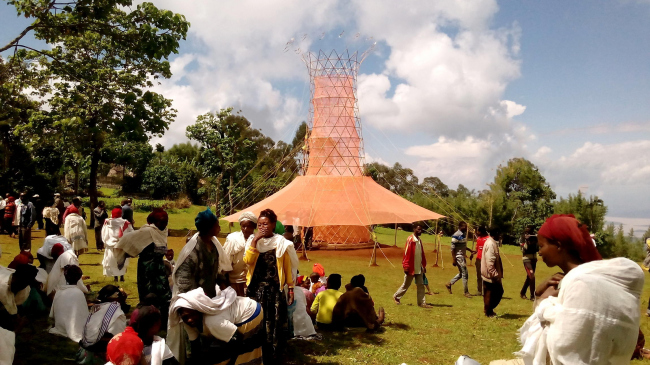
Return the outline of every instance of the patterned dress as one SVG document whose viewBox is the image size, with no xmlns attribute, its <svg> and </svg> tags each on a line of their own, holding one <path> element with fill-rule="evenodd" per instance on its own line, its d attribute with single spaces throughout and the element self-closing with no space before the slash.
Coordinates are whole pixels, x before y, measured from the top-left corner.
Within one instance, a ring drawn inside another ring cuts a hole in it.
<svg viewBox="0 0 650 365">
<path fill-rule="evenodd" d="M 200 237 L 197 237 L 197 243 L 194 249 L 180 265 L 176 271 L 175 284 L 178 288 L 178 293 L 184 293 L 199 287 L 203 288 L 206 295 L 211 298 L 216 296 L 216 279 L 219 272 L 219 254 L 216 248 L 211 251 L 207 249 L 206 244 L 202 241 Z"/>
<path fill-rule="evenodd" d="M 250 284 L 247 289 L 247 296 L 255 300 L 262 305 L 263 313 L 263 317 L 266 334 L 265 343 L 263 346 L 263 352 L 264 364 L 272 364 L 277 363 L 286 343 L 288 327 L 287 308 L 286 298 L 280 287 L 277 265 L 276 250 L 272 250 L 260 254 L 257 260 Z"/>
<path fill-rule="evenodd" d="M 165 265 L 163 259 L 166 252 L 166 247 L 157 247 L 153 242 L 139 254 L 137 273 L 137 283 L 140 302 L 143 302 L 146 296 L 151 293 L 156 294 L 159 303 L 169 305 L 172 295 L 167 276 Z M 162 313 L 165 308 L 161 308 Z"/>
</svg>

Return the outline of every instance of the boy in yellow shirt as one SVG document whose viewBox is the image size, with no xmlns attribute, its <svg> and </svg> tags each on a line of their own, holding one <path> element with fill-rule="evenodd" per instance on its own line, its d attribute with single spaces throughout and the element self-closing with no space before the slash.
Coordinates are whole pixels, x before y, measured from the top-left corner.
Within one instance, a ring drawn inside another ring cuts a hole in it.
<svg viewBox="0 0 650 365">
<path fill-rule="evenodd" d="M 328 277 L 327 284 L 327 289 L 317 295 L 311 307 L 311 311 L 316 314 L 317 327 L 322 330 L 327 330 L 331 329 L 332 317 L 333 310 L 339 298 L 344 293 L 337 291 L 341 286 L 341 275 L 337 274 L 332 274 Z"/>
</svg>

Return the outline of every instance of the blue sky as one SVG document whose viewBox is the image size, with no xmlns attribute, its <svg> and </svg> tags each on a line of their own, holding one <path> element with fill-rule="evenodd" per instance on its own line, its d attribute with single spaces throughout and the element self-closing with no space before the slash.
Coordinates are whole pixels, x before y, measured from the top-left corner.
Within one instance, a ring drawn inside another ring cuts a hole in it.
<svg viewBox="0 0 650 365">
<path fill-rule="evenodd" d="M 156 88 L 172 99 L 180 115 L 160 142 L 168 146 L 185 140 L 184 130 L 199 114 L 230 106 L 240 109 L 254 125 L 276 139 L 290 140 L 298 124 L 308 118 L 309 91 L 307 73 L 294 49 L 367 48 L 371 35 L 378 45 L 361 67 L 359 79 L 359 102 L 368 161 L 399 162 L 414 169 L 419 177 L 438 176 L 453 189 L 459 184 L 482 190 L 493 178 L 495 167 L 513 157 L 525 157 L 536 163 L 558 194 L 565 195 L 582 187 L 590 194 L 598 194 L 610 208 L 610 217 L 650 219 L 650 117 L 650 36 L 650 1 L 592 1 L 588 2 L 463 0 L 439 2 L 411 0 L 397 3 L 388 0 L 320 1 L 215 2 L 207 0 L 180 1 L 164 0 L 153 3 L 185 15 L 193 25 L 179 55 L 171 58 L 175 76 Z M 5 44 L 27 22 L 12 15 L 12 8 L 0 4 L 0 43 Z M 296 38 L 290 52 L 283 52 L 287 40 Z"/>
</svg>

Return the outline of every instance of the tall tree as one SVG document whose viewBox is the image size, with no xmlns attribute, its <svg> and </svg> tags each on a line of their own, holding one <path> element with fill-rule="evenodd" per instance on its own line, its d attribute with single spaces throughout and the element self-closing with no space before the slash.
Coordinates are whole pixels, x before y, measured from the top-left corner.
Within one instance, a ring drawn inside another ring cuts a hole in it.
<svg viewBox="0 0 650 365">
<path fill-rule="evenodd" d="M 202 148 L 201 157 L 207 173 L 212 177 L 216 176 L 215 182 L 217 195 L 214 199 L 216 203 L 223 205 L 219 200 L 223 195 L 228 195 L 229 209 L 230 214 L 234 213 L 233 189 L 235 181 L 240 182 L 255 164 L 258 156 L 259 144 L 254 140 L 260 137 L 260 132 L 252 129 L 249 121 L 243 116 L 236 114 L 232 114 L 232 108 L 226 108 L 214 113 L 208 113 L 198 116 L 195 124 L 187 127 L 187 137 L 198 142 Z"/>
<path fill-rule="evenodd" d="M 47 107 L 32 115 L 29 122 L 22 125 L 18 133 L 33 133 L 32 143 L 39 143 L 44 136 L 54 135 L 58 138 L 70 140 L 65 146 L 83 156 L 90 156 L 90 172 L 89 191 L 92 209 L 97 203 L 97 173 L 102 150 L 109 140 L 147 142 L 152 135 L 162 135 L 175 117 L 175 110 L 171 108 L 171 101 L 150 90 L 156 79 L 172 77 L 167 57 L 178 50 L 180 40 L 185 38 L 189 24 L 182 15 L 156 8 L 152 3 L 142 3 L 133 8 L 131 0 L 79 0 L 75 2 L 63 2 L 40 0 L 15 0 L 10 3 L 16 7 L 18 14 L 34 18 L 32 25 L 23 31 L 9 46 L 19 50 L 11 58 L 11 62 L 32 62 L 30 70 L 51 81 L 38 90 L 41 97 L 46 101 Z M 35 37 L 46 41 L 52 48 L 37 50 L 20 44 L 20 40 L 28 31 L 33 31 Z"/>
<path fill-rule="evenodd" d="M 569 194 L 567 198 L 560 197 L 562 198 L 554 203 L 554 212 L 557 214 L 572 214 L 580 221 L 588 226 L 590 232 L 595 233 L 600 232 L 604 229 L 605 223 L 605 218 L 608 209 L 604 202 L 596 196 L 585 197 L 582 193 L 579 192 L 575 195 Z"/>
</svg>

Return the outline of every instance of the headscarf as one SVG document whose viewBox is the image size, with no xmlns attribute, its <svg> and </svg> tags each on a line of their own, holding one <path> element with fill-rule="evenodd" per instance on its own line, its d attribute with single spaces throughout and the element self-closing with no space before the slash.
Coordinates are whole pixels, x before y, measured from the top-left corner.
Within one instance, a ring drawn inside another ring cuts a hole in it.
<svg viewBox="0 0 650 365">
<path fill-rule="evenodd" d="M 276 221 L 276 225 L 274 231 L 275 234 L 283 235 L 285 233 L 285 229 L 283 224 L 279 221 Z"/>
<path fill-rule="evenodd" d="M 216 224 L 218 224 L 218 219 L 212 212 L 208 206 L 204 211 L 198 213 L 197 217 L 195 219 L 195 224 L 198 231 L 202 233 L 207 231 L 212 228 Z"/>
<path fill-rule="evenodd" d="M 15 198 L 13 196 L 9 196 L 7 199 L 8 202 L 11 203 L 15 201 Z"/>
<path fill-rule="evenodd" d="M 580 259 L 585 263 L 596 260 L 601 260 L 602 258 L 593 243 L 586 225 L 582 224 L 571 214 L 567 215 L 555 214 L 546 220 L 538 232 L 538 234 L 548 239 L 559 242 L 568 248 L 576 251 Z"/>
<path fill-rule="evenodd" d="M 16 269 L 17 265 L 22 265 L 29 264 L 32 259 L 33 261 L 33 257 L 31 253 L 26 251 L 21 251 L 13 260 L 8 266 L 8 268 L 12 269 Z"/>
<path fill-rule="evenodd" d="M 313 266 L 313 268 L 312 272 L 318 273 L 321 277 L 324 277 L 325 275 L 325 270 L 323 266 L 319 263 L 315 263 Z"/>
<path fill-rule="evenodd" d="M 51 255 L 52 257 L 56 256 L 57 257 L 61 255 L 65 250 L 64 246 L 60 243 L 57 243 L 53 245 L 51 251 Z"/>
<path fill-rule="evenodd" d="M 71 214 L 79 214 L 79 211 L 77 207 L 73 205 L 71 205 L 68 209 L 68 215 Z"/>
<path fill-rule="evenodd" d="M 115 207 L 111 212 L 111 218 L 113 219 L 117 218 L 121 218 L 122 216 L 122 209 L 119 207 Z"/>
<path fill-rule="evenodd" d="M 147 223 L 151 224 L 155 224 L 162 221 L 167 220 L 168 220 L 168 214 L 164 209 L 160 208 L 154 208 L 147 218 Z"/>
<path fill-rule="evenodd" d="M 300 275 L 302 276 L 298 276 L 296 280 L 296 285 L 298 286 L 300 286 L 304 283 L 305 277 L 304 275 Z"/>
<path fill-rule="evenodd" d="M 252 212 L 248 211 L 240 214 L 239 218 L 239 222 L 240 224 L 244 221 L 250 221 L 256 224 L 258 219 L 256 215 Z"/>
<path fill-rule="evenodd" d="M 139 364 L 144 346 L 142 341 L 132 327 L 126 327 L 125 331 L 113 337 L 108 344 L 106 352 L 107 356 L 107 360 L 116 365 L 134 365 Z"/>
</svg>

